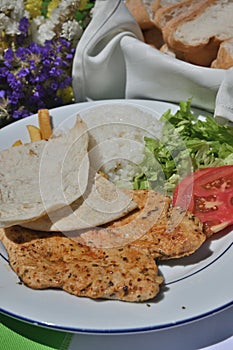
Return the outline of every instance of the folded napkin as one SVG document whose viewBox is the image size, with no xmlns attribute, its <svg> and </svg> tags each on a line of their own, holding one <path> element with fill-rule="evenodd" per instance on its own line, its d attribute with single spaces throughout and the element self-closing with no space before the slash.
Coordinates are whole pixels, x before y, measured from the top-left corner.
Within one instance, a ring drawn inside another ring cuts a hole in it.
<svg viewBox="0 0 233 350">
<path fill-rule="evenodd" d="M 159 51 L 144 42 L 142 32 L 134 19 L 129 12 L 123 0 L 96 0 L 93 18 L 77 46 L 73 66 L 73 84 L 76 102 L 81 102 L 89 100 L 115 99 L 119 98 L 134 99 L 152 99 L 176 103 L 191 98 L 193 106 L 212 112 L 216 109 L 218 115 L 233 120 L 233 102 L 228 98 L 231 94 L 233 83 L 232 76 L 226 70 L 218 69 L 212 69 L 193 65 L 174 58 Z"/>
<path fill-rule="evenodd" d="M 20 321 L 2 314 L 0 314 L 0 349 L 3 350 L 50 350 L 54 349 L 59 350 L 68 350 L 72 338 L 72 334 L 49 329 L 40 327 Z"/>
<path fill-rule="evenodd" d="M 217 118 L 221 121 L 223 120 L 221 119 L 226 119 L 232 122 L 233 122 L 233 67 L 232 67 L 225 72 L 225 77 L 222 82 L 218 91 L 216 99 L 215 116 Z"/>
</svg>

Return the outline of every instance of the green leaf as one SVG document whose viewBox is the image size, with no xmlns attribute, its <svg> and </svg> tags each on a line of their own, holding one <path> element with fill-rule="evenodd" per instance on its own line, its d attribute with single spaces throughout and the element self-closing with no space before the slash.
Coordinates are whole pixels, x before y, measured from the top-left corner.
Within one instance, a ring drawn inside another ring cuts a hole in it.
<svg viewBox="0 0 233 350">
<path fill-rule="evenodd" d="M 192 171 L 202 168 L 222 165 L 227 164 L 233 164 L 233 130 L 232 126 L 219 124 L 211 115 L 201 119 L 191 111 L 191 98 L 188 101 L 180 101 L 179 110 L 172 114 L 170 109 L 163 114 L 160 119 L 162 123 L 162 134 L 159 140 L 151 138 L 145 137 L 145 145 L 144 158 L 141 164 L 143 171 L 141 175 L 134 179 L 134 184 L 135 188 L 158 188 L 172 192 L 178 182 Z"/>
</svg>

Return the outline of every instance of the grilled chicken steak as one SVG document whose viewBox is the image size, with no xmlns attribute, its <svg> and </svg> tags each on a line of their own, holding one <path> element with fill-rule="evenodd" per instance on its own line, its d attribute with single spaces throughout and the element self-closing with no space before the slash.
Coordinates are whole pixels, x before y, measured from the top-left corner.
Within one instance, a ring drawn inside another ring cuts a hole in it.
<svg viewBox="0 0 233 350">
<path fill-rule="evenodd" d="M 120 246 L 126 244 L 130 244 L 135 248 L 146 251 L 155 258 L 163 259 L 163 260 L 187 256 L 195 252 L 202 244 L 206 240 L 206 236 L 203 232 L 200 220 L 190 213 L 185 211 L 181 208 L 177 207 L 171 207 L 171 198 L 155 192 L 146 190 L 133 190 L 128 192 L 137 204 L 139 209 L 116 221 L 111 223 L 100 229 L 94 229 L 83 232 L 81 235 L 85 243 L 97 247 L 107 247 Z"/>
<path fill-rule="evenodd" d="M 158 270 L 155 260 L 160 259 L 170 259 L 189 255 L 196 251 L 207 238 L 202 231 L 202 226 L 199 220 L 191 214 L 175 207 L 171 208 L 171 198 L 152 191 L 138 190 L 140 191 L 127 191 L 140 208 L 122 218 L 102 227 L 79 231 L 70 232 L 68 237 L 60 233 L 48 233 L 36 231 L 16 226 L 0 230 L 0 237 L 8 253 L 11 267 L 26 285 L 34 289 L 51 288 L 60 288 L 71 294 L 93 298 L 119 299 L 125 301 L 144 301 L 155 297 L 159 291 L 163 278 L 158 275 Z"/>
<path fill-rule="evenodd" d="M 19 226 L 15 226 L 5 229 L 0 229 L 0 237 L 8 253 L 11 267 L 25 284 L 33 289 L 59 288 L 71 294 L 93 298 L 119 299 L 123 301 L 144 301 L 155 297 L 159 291 L 159 287 L 163 280 L 162 276 L 158 276 L 158 268 L 153 258 L 145 252 L 140 252 L 129 245 L 122 247 L 107 249 L 94 249 L 80 243 L 75 242 L 61 234 L 36 232 Z"/>
</svg>

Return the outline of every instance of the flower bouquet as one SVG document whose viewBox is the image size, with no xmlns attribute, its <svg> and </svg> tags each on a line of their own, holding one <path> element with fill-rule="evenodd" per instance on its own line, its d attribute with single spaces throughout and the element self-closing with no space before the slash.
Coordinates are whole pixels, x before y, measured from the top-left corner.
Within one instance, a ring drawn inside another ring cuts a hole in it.
<svg viewBox="0 0 233 350">
<path fill-rule="evenodd" d="M 72 64 L 76 46 L 81 36 L 91 19 L 94 1 L 88 0 L 52 0 L 48 1 L 36 0 L 0 0 L 0 127 L 35 113 L 42 108 L 52 108 L 74 102 L 72 87 Z"/>
</svg>

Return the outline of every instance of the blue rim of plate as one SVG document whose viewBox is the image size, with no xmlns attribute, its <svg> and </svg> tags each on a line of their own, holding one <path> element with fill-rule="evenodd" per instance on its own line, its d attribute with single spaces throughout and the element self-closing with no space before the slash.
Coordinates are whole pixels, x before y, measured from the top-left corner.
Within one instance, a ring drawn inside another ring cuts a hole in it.
<svg viewBox="0 0 233 350">
<path fill-rule="evenodd" d="M 203 319 L 207 317 L 211 316 L 227 309 L 233 306 L 233 301 L 228 303 L 210 311 L 196 316 L 179 321 L 157 326 L 149 326 L 134 328 L 108 330 L 110 329 L 103 329 L 99 330 L 95 329 L 70 327 L 64 327 L 56 325 L 51 325 L 44 322 L 40 322 L 30 319 L 26 318 L 22 316 L 14 315 L 13 313 L 6 311 L 0 309 L 0 313 L 5 314 L 7 316 L 12 317 L 20 321 L 25 322 L 30 324 L 47 328 L 55 330 L 73 333 L 97 334 L 116 334 L 143 333 L 153 331 L 163 330 L 177 326 L 185 325 L 192 322 Z"/>
<path fill-rule="evenodd" d="M 53 324 L 49 324 L 45 322 L 38 321 L 15 314 L 1 308 L 0 307 L 0 312 L 6 315 L 17 319 L 21 321 L 29 323 L 35 325 L 48 328 L 55 330 L 64 331 L 72 333 L 100 334 L 118 334 L 137 333 L 153 331 L 171 328 L 172 327 L 184 325 L 204 318 L 218 313 L 227 309 L 233 306 L 233 300 L 221 306 L 199 315 L 178 321 L 174 322 L 167 323 L 155 326 L 136 327 L 132 328 L 116 329 L 98 329 L 75 327 L 69 327 L 61 326 Z M 228 246 L 223 252 L 205 266 L 190 274 L 164 285 L 170 285 L 191 277 L 192 276 L 206 269 L 217 261 L 233 246 L 233 242 L 228 245 Z M 4 255 L 0 253 L 0 256 L 5 262 L 9 263 L 8 259 Z M 149 300 L 146 304 L 150 304 Z"/>
</svg>

